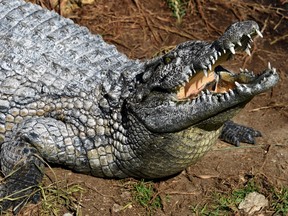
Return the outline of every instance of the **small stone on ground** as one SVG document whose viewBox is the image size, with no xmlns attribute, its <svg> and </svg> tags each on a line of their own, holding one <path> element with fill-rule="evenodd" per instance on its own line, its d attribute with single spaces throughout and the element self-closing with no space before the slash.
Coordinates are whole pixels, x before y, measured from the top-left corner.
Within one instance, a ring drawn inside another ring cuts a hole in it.
<svg viewBox="0 0 288 216">
<path fill-rule="evenodd" d="M 253 193 L 249 193 L 245 198 L 239 205 L 238 208 L 246 213 L 248 213 L 248 215 L 252 215 L 257 212 L 264 208 L 264 207 L 268 206 L 268 201 L 265 197 L 265 196 L 257 192 L 251 192 Z"/>
</svg>

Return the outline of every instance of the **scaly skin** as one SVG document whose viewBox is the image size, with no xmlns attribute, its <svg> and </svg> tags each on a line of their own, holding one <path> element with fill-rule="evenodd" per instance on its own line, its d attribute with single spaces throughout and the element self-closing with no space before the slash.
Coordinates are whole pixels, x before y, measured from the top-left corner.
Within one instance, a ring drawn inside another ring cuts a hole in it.
<svg viewBox="0 0 288 216">
<path fill-rule="evenodd" d="M 87 29 L 76 25 L 71 20 L 65 19 L 54 13 L 20 0 L 1 0 L 0 5 L 0 136 L 1 149 L 0 156 L 1 169 L 6 179 L 0 186 L 0 209 L 5 210 L 12 206 L 15 214 L 30 200 L 35 201 L 39 198 L 37 187 L 43 176 L 44 161 L 53 164 L 60 164 L 75 171 L 101 177 L 122 178 L 129 176 L 139 178 L 160 178 L 176 174 L 198 160 L 216 141 L 218 137 L 238 145 L 240 141 L 254 143 L 254 139 L 259 133 L 228 121 L 256 95 L 269 89 L 277 83 L 278 76 L 274 68 L 269 67 L 259 75 L 246 72 L 236 75 L 219 66 L 222 61 L 226 61 L 237 51 L 245 50 L 248 54 L 250 39 L 260 33 L 258 25 L 253 20 L 232 24 L 219 39 L 211 43 L 203 41 L 189 41 L 179 45 L 172 51 L 162 56 L 142 62 L 130 59 L 118 52 L 114 46 L 106 44 L 100 36 L 91 34 Z M 192 87 L 195 83 L 201 84 L 204 88 Z M 204 74 L 214 80 L 207 82 Z M 233 132 L 230 128 L 237 128 L 238 135 Z"/>
</svg>

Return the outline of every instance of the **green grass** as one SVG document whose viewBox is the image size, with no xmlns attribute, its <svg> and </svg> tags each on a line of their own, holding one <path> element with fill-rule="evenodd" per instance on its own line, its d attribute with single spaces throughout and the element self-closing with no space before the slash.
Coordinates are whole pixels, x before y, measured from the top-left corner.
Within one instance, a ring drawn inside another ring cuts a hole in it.
<svg viewBox="0 0 288 216">
<path fill-rule="evenodd" d="M 231 192 L 231 194 L 227 194 L 217 193 L 214 194 L 214 198 L 216 201 L 213 211 L 216 212 L 227 214 L 230 212 L 237 212 L 237 208 L 241 201 L 243 201 L 247 194 L 248 195 L 250 193 L 255 191 L 259 191 L 259 190 L 254 181 L 250 181 L 242 188 L 236 189 Z"/>
<path fill-rule="evenodd" d="M 169 7 L 172 11 L 173 15 L 177 20 L 177 24 L 178 23 L 180 24 L 182 21 L 182 19 L 186 12 L 185 7 L 186 4 L 185 3 L 183 0 L 166 0 L 167 3 Z"/>
<path fill-rule="evenodd" d="M 276 191 L 274 188 L 273 192 L 271 206 L 275 211 L 276 214 L 285 215 L 287 215 L 288 213 L 288 187 L 284 187 L 280 191 Z"/>
<path fill-rule="evenodd" d="M 37 205 L 28 206 L 21 210 L 25 216 L 25 212 L 33 212 L 38 215 L 45 216 L 56 216 L 64 214 L 62 213 L 68 211 L 72 213 L 76 216 L 81 216 L 81 208 L 80 210 L 82 193 L 85 191 L 80 185 L 76 184 L 72 184 L 68 185 L 67 182 L 54 182 L 49 185 L 45 186 L 38 186 L 38 188 L 30 194 L 24 195 L 24 197 L 28 197 L 33 195 L 34 193 L 39 192 L 41 193 L 41 198 Z M 8 215 L 13 215 L 10 208 L 8 211 L 3 214 Z M 22 198 L 22 196 L 11 199 L 16 200 Z M 10 198 L 4 197 L 0 199 L 1 200 Z"/>
<path fill-rule="evenodd" d="M 66 209 L 74 215 L 78 216 L 82 215 L 81 213 L 80 206 L 80 202 L 79 198 L 81 198 L 84 191 L 84 190 L 80 185 L 76 184 L 72 184 L 68 185 L 67 183 L 64 183 L 64 185 L 59 186 L 59 182 L 44 187 L 40 187 L 41 192 L 42 196 L 41 202 L 40 215 L 58 215 L 62 213 L 62 211 Z"/>
<path fill-rule="evenodd" d="M 162 207 L 161 200 L 160 196 L 157 193 L 154 188 L 154 183 L 152 182 L 146 182 L 143 180 L 142 180 L 138 182 L 133 186 L 133 199 L 142 206 L 146 208 L 147 210 L 152 211 L 158 208 L 160 208 Z"/>
<path fill-rule="evenodd" d="M 283 187 L 278 191 L 273 184 L 265 180 L 261 180 L 253 178 L 247 182 L 247 184 L 239 188 L 235 189 L 230 192 L 218 192 L 212 194 L 209 200 L 209 204 L 205 204 L 203 205 L 199 204 L 191 207 L 192 212 L 196 215 L 206 216 L 231 215 L 239 214 L 238 206 L 250 192 L 258 192 L 264 194 L 266 198 L 268 198 L 270 204 L 268 210 L 278 215 L 288 215 L 288 187 Z"/>
</svg>

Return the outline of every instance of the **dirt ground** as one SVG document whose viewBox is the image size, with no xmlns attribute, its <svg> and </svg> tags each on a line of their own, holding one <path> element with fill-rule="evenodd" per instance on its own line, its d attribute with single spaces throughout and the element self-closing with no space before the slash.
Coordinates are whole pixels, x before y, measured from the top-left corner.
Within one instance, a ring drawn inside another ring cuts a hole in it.
<svg viewBox="0 0 288 216">
<path fill-rule="evenodd" d="M 281 78 L 279 84 L 273 89 L 254 98 L 234 120 L 239 123 L 251 126 L 261 131 L 264 137 L 257 138 L 257 144 L 252 146 L 244 144 L 237 148 L 220 141 L 216 146 L 197 163 L 174 177 L 164 180 L 154 182 L 153 185 L 156 195 L 160 195 L 162 207 L 151 211 L 132 200 L 130 185 L 138 180 L 133 179 L 117 180 L 102 179 L 75 173 L 61 168 L 53 168 L 58 180 L 64 180 L 70 184 L 79 183 L 85 190 L 78 199 L 81 207 L 82 215 L 193 215 L 193 206 L 203 206 L 212 202 L 211 198 L 213 193 L 230 191 L 245 184 L 251 178 L 257 177 L 263 187 L 267 185 L 279 188 L 288 186 L 288 59 L 288 2 L 283 0 L 274 1 L 264 0 L 251 1 L 225 0 L 205 1 L 200 0 L 188 1 L 184 8 L 185 14 L 180 22 L 176 20 L 165 0 L 124 0 L 112 1 L 98 0 L 90 5 L 83 5 L 73 11 L 64 11 L 63 6 L 61 13 L 71 18 L 77 23 L 90 29 L 93 33 L 101 34 L 108 43 L 115 44 L 118 49 L 130 57 L 142 59 L 150 58 L 158 53 L 184 41 L 196 39 L 213 41 L 225 30 L 227 26 L 236 21 L 252 19 L 258 22 L 265 38 L 255 39 L 251 58 L 241 54 L 237 55 L 233 61 L 229 62 L 228 68 L 238 72 L 239 67 L 251 69 L 256 73 L 266 68 L 269 61 L 277 69 Z M 35 212 L 35 205 L 31 205 L 24 210 L 24 215 L 34 214 L 31 209 Z M 262 211 L 263 215 L 273 215 L 269 209 Z M 47 168 L 48 175 L 53 176 L 52 171 Z M 48 6 L 47 1 L 37 1 Z M 231 215 L 240 213 L 234 210 Z M 62 212 L 69 212 L 68 208 Z"/>
</svg>

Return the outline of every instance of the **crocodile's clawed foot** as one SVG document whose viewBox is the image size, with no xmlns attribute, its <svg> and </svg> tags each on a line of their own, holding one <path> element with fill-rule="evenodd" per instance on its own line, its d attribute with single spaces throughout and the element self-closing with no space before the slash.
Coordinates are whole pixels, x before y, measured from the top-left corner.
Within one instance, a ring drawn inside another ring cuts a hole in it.
<svg viewBox="0 0 288 216">
<path fill-rule="evenodd" d="M 39 183 L 42 178 L 42 174 L 38 169 L 38 173 L 34 168 L 34 174 L 25 171 L 27 167 L 21 167 L 20 169 L 13 172 L 2 181 L 4 181 L 0 186 L 0 216 L 7 210 L 12 207 L 12 211 L 14 215 L 17 215 L 22 208 L 29 202 L 37 203 L 40 198 L 40 192 L 38 186 Z M 26 173 L 26 175 L 22 174 Z"/>
<path fill-rule="evenodd" d="M 40 197 L 40 193 L 35 186 L 28 186 L 25 188 L 23 188 L 23 185 L 18 185 L 15 181 L 13 182 L 5 183 L 0 186 L 0 215 L 1 215 L 7 210 L 11 207 L 12 207 L 12 211 L 14 215 L 17 215 L 22 208 L 23 207 L 29 202 L 31 202 L 35 203 L 39 201 Z"/>
<path fill-rule="evenodd" d="M 232 144 L 236 146 L 240 146 L 240 142 L 242 142 L 250 144 L 254 144 L 256 143 L 255 139 L 256 137 L 260 137 L 262 136 L 261 132 L 254 129 L 253 128 L 237 124 L 231 121 L 227 121 L 224 125 L 222 131 L 220 138 L 220 139 L 224 141 Z"/>
</svg>

